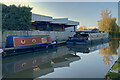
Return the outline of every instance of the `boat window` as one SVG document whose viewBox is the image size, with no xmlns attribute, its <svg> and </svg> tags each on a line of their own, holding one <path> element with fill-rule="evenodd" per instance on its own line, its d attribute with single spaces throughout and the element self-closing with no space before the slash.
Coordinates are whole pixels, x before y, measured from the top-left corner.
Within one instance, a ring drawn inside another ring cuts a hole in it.
<svg viewBox="0 0 120 80">
<path fill-rule="evenodd" d="M 35 43 L 36 41 L 36 39 L 32 39 L 32 42 Z"/>
<path fill-rule="evenodd" d="M 25 44 L 25 40 L 21 40 L 21 43 L 24 44 Z"/>
<path fill-rule="evenodd" d="M 47 39 L 45 38 L 41 38 L 42 42 L 43 43 L 47 43 Z"/>
</svg>

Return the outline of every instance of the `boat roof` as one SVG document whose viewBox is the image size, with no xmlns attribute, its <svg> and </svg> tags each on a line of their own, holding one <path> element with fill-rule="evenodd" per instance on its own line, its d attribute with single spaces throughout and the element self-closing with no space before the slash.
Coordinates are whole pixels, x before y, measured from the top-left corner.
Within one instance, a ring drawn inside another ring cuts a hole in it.
<svg viewBox="0 0 120 80">
<path fill-rule="evenodd" d="M 48 35 L 11 35 L 8 37 L 39 37 L 46 36 L 50 36 Z"/>
</svg>

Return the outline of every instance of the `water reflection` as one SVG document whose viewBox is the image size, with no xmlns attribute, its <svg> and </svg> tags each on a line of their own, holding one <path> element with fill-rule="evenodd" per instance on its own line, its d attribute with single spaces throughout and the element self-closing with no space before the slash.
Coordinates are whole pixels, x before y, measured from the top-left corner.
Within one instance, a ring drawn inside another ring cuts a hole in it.
<svg viewBox="0 0 120 80">
<path fill-rule="evenodd" d="M 67 45 L 67 47 L 71 50 L 73 50 L 76 54 L 77 52 L 84 53 L 88 53 L 93 52 L 100 49 L 105 48 L 109 46 L 109 43 L 107 42 L 102 43 L 102 42 L 98 44 L 86 45 L 82 46 L 84 45 L 79 46 L 81 45 Z"/>
<path fill-rule="evenodd" d="M 110 68 L 110 63 L 113 63 L 113 55 L 116 55 L 117 57 L 118 52 L 117 54 L 117 50 L 119 47 L 119 40 L 117 39 L 112 39 L 111 41 L 110 39 L 109 46 L 108 47 L 100 49 L 99 52 L 99 54 L 103 55 L 103 62 L 105 65 L 106 67 L 108 65 Z"/>
<path fill-rule="evenodd" d="M 3 78 L 22 78 L 20 77 L 25 78 L 35 78 L 49 73 L 54 72 L 54 68 L 63 67 L 69 67 L 69 64 L 74 61 L 80 60 L 80 57 L 74 54 L 73 53 L 72 55 L 73 51 L 69 51 L 69 50 L 66 46 L 62 46 L 51 50 L 43 51 L 32 53 L 21 55 L 16 56 L 12 57 L 8 57 L 3 59 Z"/>
<path fill-rule="evenodd" d="M 101 64 L 109 65 L 110 67 L 112 60 L 114 63 L 113 55 L 117 55 L 117 49 L 119 46 L 119 40 L 112 40 L 109 42 L 102 43 L 89 45 L 84 46 L 66 45 L 59 46 L 55 48 L 47 50 L 31 53 L 24 54 L 20 55 L 3 58 L 3 66 L 2 64 L 3 70 L 3 78 L 35 78 L 40 77 L 44 75 L 46 75 L 50 73 L 53 73 L 56 67 L 57 68 L 68 67 L 68 68 L 72 67 L 70 65 L 71 63 L 76 61 L 76 62 L 80 61 L 76 64 L 77 66 L 80 65 L 81 69 L 80 67 L 79 69 L 78 67 L 78 72 L 80 73 L 85 73 L 80 71 L 84 70 L 82 71 L 86 70 L 87 71 L 88 70 L 88 74 L 90 72 L 87 68 L 92 64 L 93 66 L 92 65 L 91 69 L 94 68 L 94 65 L 98 65 L 101 66 L 96 68 L 98 68 L 95 73 L 94 72 L 92 69 L 93 74 L 94 74 L 98 73 L 99 75 L 99 71 L 97 73 L 97 70 L 103 71 L 102 70 L 103 67 L 103 69 L 107 68 L 105 67 Z M 86 56 L 90 56 L 89 54 L 93 55 L 92 56 L 92 58 L 90 57 L 85 61 L 84 62 L 83 56 L 86 52 L 88 55 Z M 103 70 L 104 72 L 100 72 L 100 76 L 104 73 L 104 74 L 107 73 L 107 70 Z M 96 51 L 97 49 L 98 53 L 92 54 L 91 53 L 95 51 Z M 94 61 L 96 60 L 96 62 L 91 63 L 88 61 Z M 85 62 L 86 62 L 90 63 L 86 66 L 87 65 L 83 63 Z M 103 55 L 103 57 L 101 60 L 101 58 L 99 54 Z M 98 60 L 94 59 L 95 56 L 96 58 L 100 60 Z M 78 54 L 80 53 L 83 53 L 83 55 Z M 101 63 L 102 60 L 103 59 L 103 63 Z M 73 75 L 74 73 L 74 68 L 73 70 Z M 91 75 L 85 74 L 90 77 L 89 75 Z M 81 75 L 76 74 L 79 76 Z M 81 55 L 82 57 L 82 58 L 80 57 Z M 81 66 L 85 66 L 83 67 L 82 67 Z M 65 75 L 67 74 L 62 74 Z M 91 76 L 93 77 L 92 74 Z M 100 67 L 101 69 L 99 69 Z M 99 77 L 98 75 L 97 77 Z M 75 67 L 76 69 L 76 66 Z"/>
</svg>

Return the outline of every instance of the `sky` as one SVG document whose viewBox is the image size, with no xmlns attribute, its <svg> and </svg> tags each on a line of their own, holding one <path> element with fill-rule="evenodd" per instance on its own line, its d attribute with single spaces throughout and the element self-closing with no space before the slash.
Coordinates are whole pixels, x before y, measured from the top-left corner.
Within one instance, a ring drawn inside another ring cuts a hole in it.
<svg viewBox="0 0 120 80">
<path fill-rule="evenodd" d="M 98 27 L 97 22 L 97 20 L 100 20 L 100 14 L 102 9 L 109 8 L 107 9 L 112 10 L 112 16 L 118 18 L 118 2 L 113 2 L 111 1 L 113 0 L 109 0 L 112 2 L 2 2 L 7 5 L 9 5 L 14 4 L 19 5 L 19 4 L 28 6 L 29 5 L 31 7 L 33 7 L 32 12 L 38 14 L 49 16 L 52 16 L 54 18 L 68 18 L 70 20 L 76 21 L 80 22 L 80 25 L 78 27 L 82 26 L 85 27 Z"/>
</svg>

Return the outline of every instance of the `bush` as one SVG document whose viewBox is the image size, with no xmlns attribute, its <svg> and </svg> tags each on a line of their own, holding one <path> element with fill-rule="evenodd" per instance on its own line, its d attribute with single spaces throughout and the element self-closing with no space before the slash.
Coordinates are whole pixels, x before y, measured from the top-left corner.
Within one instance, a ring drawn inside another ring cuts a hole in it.
<svg viewBox="0 0 120 80">
<path fill-rule="evenodd" d="M 24 6 L 19 6 L 21 5 L 17 6 L 13 5 L 7 6 L 3 4 L 2 5 L 2 25 L 3 31 L 6 30 L 29 30 L 29 28 L 31 24 L 31 23 L 32 11 L 31 13 L 32 8 Z"/>
</svg>

